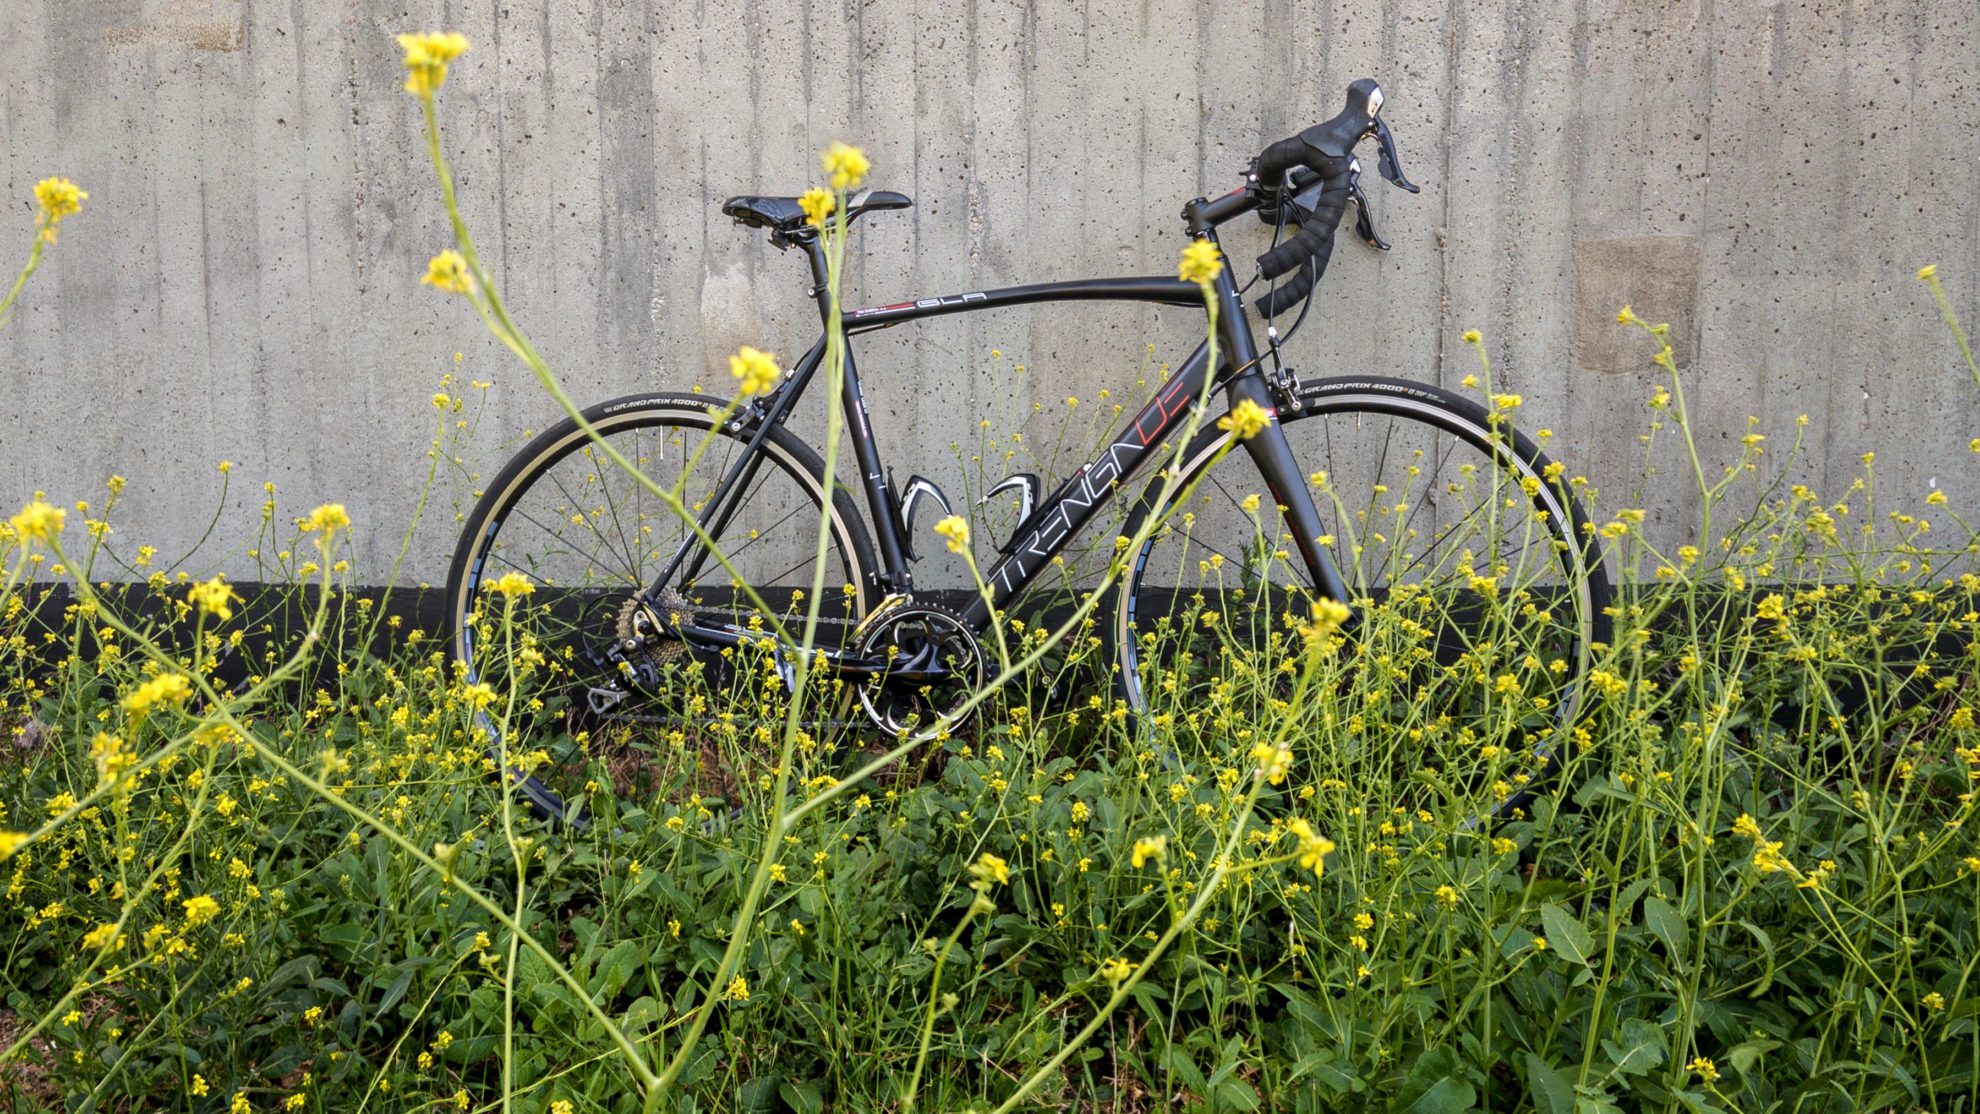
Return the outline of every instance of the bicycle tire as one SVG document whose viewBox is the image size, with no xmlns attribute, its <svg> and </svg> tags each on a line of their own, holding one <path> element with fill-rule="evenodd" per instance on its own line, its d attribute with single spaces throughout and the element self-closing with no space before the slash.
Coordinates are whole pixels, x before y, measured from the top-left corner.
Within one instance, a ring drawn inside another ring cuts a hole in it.
<svg viewBox="0 0 1980 1114">
<path fill-rule="evenodd" d="M 580 424 L 568 417 L 539 434 L 508 462 L 477 502 L 458 541 L 445 589 L 447 647 L 464 685 L 487 683 L 496 693 L 524 685 L 510 658 L 481 649 L 477 628 L 488 585 L 511 566 L 536 585 L 517 611 L 548 672 L 567 676 L 531 689 L 549 711 L 574 711 L 581 722 L 592 709 L 573 702 L 608 680 L 586 654 L 621 632 L 636 587 L 646 588 L 679 544 L 705 550 L 674 513 L 595 449 Z M 723 548 L 761 597 L 796 627 L 811 580 L 819 519 L 827 488 L 820 454 L 790 431 L 775 425 L 765 435 L 751 482 L 716 542 Z M 725 403 L 701 394 L 644 393 L 602 402 L 583 411 L 593 428 L 666 489 L 678 482 L 690 509 L 747 449 L 750 431 L 716 421 Z M 820 647 L 843 641 L 872 604 L 874 553 L 863 522 L 847 489 L 834 483 Z M 652 720 L 694 723 L 694 711 L 670 702 L 669 692 L 696 680 L 725 699 L 742 684 L 761 682 L 764 672 L 727 653 L 694 651 L 676 641 L 655 644 L 657 687 L 625 696 L 632 708 L 595 718 L 635 724 Z M 619 747 L 638 745 L 627 730 L 598 750 L 575 748 L 570 736 L 534 770 L 511 769 L 516 791 L 539 817 L 579 822 L 586 809 L 572 803 L 596 783 L 594 759 L 628 757 Z M 692 609 L 763 618 L 715 560 L 705 559 L 699 581 L 670 585 Z M 483 710 L 475 719 L 495 750 L 501 738 L 493 716 Z M 532 737 L 559 733 L 531 724 Z M 850 685 L 832 703 L 850 702 Z"/>
<path fill-rule="evenodd" d="M 1581 685 L 1595 647 L 1610 641 L 1612 594 L 1594 533 L 1567 479 L 1510 415 L 1428 384 L 1360 376 L 1311 382 L 1298 392 L 1302 407 L 1277 414 L 1331 530 L 1327 546 L 1359 606 L 1388 599 L 1403 584 L 1408 595 L 1440 598 L 1446 620 L 1432 652 L 1445 663 L 1466 649 L 1461 617 L 1510 613 L 1485 607 L 1484 590 L 1503 598 L 1554 599 L 1525 630 L 1502 622 L 1514 645 L 1524 640 L 1522 663 L 1543 660 L 1539 688 L 1524 697 L 1551 703 L 1547 737 L 1525 749 L 1530 764 L 1507 778 L 1516 795 L 1499 794 L 1501 807 L 1514 803 L 1554 769 L 1561 739 L 1581 704 Z M 1281 661 L 1298 644 L 1295 629 L 1310 613 L 1312 586 L 1270 501 L 1247 513 L 1237 490 L 1265 492 L 1259 473 L 1239 446 L 1220 456 L 1232 435 L 1209 427 L 1184 451 L 1181 468 L 1184 505 L 1160 506 L 1161 479 L 1151 482 L 1124 526 L 1131 537 L 1154 515 L 1169 516 L 1134 556 L 1117 595 L 1111 632 L 1118 693 L 1137 724 L 1146 724 L 1153 706 L 1202 709 L 1213 696 L 1204 666 L 1208 653 L 1273 654 L 1255 661 Z M 1494 560 L 1489 568 L 1461 552 L 1430 558 L 1445 541 L 1489 540 L 1493 545 L 1525 536 L 1517 561 Z M 1559 561 L 1529 561 L 1536 523 Z M 1481 507 L 1498 540 L 1459 531 L 1478 527 Z M 1384 533 L 1382 518 L 1397 505 L 1404 504 L 1397 526 Z M 1471 575 L 1494 578 L 1495 584 L 1473 590 Z M 1250 536 L 1229 540 L 1240 523 Z"/>
</svg>

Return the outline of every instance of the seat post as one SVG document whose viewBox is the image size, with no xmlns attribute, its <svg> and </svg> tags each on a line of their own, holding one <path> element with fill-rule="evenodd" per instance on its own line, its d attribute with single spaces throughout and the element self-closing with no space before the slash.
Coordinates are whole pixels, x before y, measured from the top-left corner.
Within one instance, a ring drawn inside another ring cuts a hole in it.
<svg viewBox="0 0 1980 1114">
<path fill-rule="evenodd" d="M 805 251 L 810 264 L 813 285 L 812 296 L 819 306 L 821 322 L 828 325 L 831 308 L 829 284 L 829 263 L 824 249 L 822 236 L 814 235 L 792 238 Z"/>
</svg>

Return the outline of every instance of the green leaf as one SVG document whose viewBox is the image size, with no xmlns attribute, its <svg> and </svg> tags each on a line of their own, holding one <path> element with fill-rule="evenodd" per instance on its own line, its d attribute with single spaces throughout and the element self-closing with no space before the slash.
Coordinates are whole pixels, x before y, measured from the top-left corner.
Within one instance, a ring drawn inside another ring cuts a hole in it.
<svg viewBox="0 0 1980 1114">
<path fill-rule="evenodd" d="M 824 1099 L 822 1093 L 816 1084 L 809 1081 L 803 1081 L 793 1084 L 784 1084 L 779 1087 L 779 1094 L 790 1108 L 800 1114 L 821 1114 L 825 1107 Z"/>
<path fill-rule="evenodd" d="M 1475 1107 L 1476 1091 L 1461 1075 L 1457 1054 L 1451 1047 L 1445 1046 L 1426 1052 L 1418 1057 L 1390 1105 L 1390 1110 L 1399 1114 L 1460 1114 Z"/>
<path fill-rule="evenodd" d="M 1228 1108 L 1241 1111 L 1256 1111 L 1260 1105 L 1260 1098 L 1256 1090 L 1243 1080 L 1234 1078 L 1224 1081 L 1217 1089 L 1216 1094 L 1222 1105 Z"/>
<path fill-rule="evenodd" d="M 1689 926 L 1678 909 L 1660 897 L 1651 897 L 1644 903 L 1644 914 L 1646 926 L 1665 946 L 1674 965 L 1682 966 L 1689 953 Z"/>
<path fill-rule="evenodd" d="M 1529 1052 L 1525 1059 L 1527 1082 L 1537 1110 L 1542 1114 L 1575 1114 L 1575 1093 L 1571 1082 L 1560 1072 Z"/>
<path fill-rule="evenodd" d="M 1561 906 L 1553 903 L 1541 905 L 1541 918 L 1549 944 L 1558 952 L 1572 962 L 1586 964 L 1594 951 L 1594 941 L 1587 929 Z"/>
<path fill-rule="evenodd" d="M 1666 1031 L 1651 1022 L 1638 1018 L 1625 1020 L 1621 1028 L 1621 1041 L 1602 1040 L 1602 1048 L 1614 1063 L 1616 1074 L 1643 1074 L 1662 1064 L 1667 1056 Z"/>
</svg>

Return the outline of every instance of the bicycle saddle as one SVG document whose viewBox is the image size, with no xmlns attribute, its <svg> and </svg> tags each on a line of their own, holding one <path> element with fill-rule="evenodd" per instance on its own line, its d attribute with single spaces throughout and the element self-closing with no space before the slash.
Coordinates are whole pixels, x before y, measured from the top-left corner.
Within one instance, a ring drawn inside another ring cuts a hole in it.
<svg viewBox="0 0 1980 1114">
<path fill-rule="evenodd" d="M 804 223 L 805 217 L 797 197 L 739 196 L 724 201 L 722 212 L 744 225 L 753 228 L 767 227 L 786 233 L 796 230 Z M 913 203 L 907 196 L 893 191 L 871 190 L 850 199 L 847 214 L 848 225 L 866 211 L 892 210 L 910 207 Z"/>
</svg>

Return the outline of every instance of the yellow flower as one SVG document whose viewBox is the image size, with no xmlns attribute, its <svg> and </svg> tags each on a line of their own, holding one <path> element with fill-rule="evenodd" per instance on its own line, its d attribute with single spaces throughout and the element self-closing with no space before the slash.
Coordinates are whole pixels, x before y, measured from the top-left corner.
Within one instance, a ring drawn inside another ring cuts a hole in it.
<svg viewBox="0 0 1980 1114">
<path fill-rule="evenodd" d="M 1926 498 L 1926 504 L 1933 506 L 1943 506 L 1948 503 L 1948 499 L 1943 490 L 1933 490 Z"/>
<path fill-rule="evenodd" d="M 1508 393 L 1506 394 L 1493 394 L 1492 400 L 1496 409 L 1502 412 L 1509 412 L 1519 407 L 1523 401 L 1523 395 Z"/>
<path fill-rule="evenodd" d="M 1452 886 L 1445 884 L 1438 887 L 1433 893 L 1439 902 L 1449 908 L 1454 908 L 1459 902 L 1460 896 L 1457 890 Z"/>
<path fill-rule="evenodd" d="M 1237 440 L 1247 440 L 1263 431 L 1273 418 L 1271 413 L 1250 399 L 1241 399 L 1217 424 L 1218 428 L 1231 433 Z"/>
<path fill-rule="evenodd" d="M 1183 249 L 1178 268 L 1179 278 L 1207 287 L 1223 269 L 1224 263 L 1220 252 L 1215 245 L 1205 240 L 1195 240 Z"/>
<path fill-rule="evenodd" d="M 224 621 L 233 618 L 232 603 L 238 598 L 232 589 L 225 584 L 222 577 L 217 575 L 210 580 L 196 585 L 189 591 L 188 600 L 199 608 L 202 613 L 213 615 Z"/>
<path fill-rule="evenodd" d="M 33 192 L 39 206 L 37 221 L 40 240 L 49 243 L 56 243 L 58 223 L 66 216 L 81 212 L 81 202 L 89 197 L 88 193 L 80 189 L 69 178 L 51 177 L 37 183 Z"/>
<path fill-rule="evenodd" d="M 821 163 L 833 189 L 844 190 L 856 187 L 864 180 L 870 168 L 870 162 L 862 149 L 840 142 L 834 142 L 822 153 Z"/>
<path fill-rule="evenodd" d="M 99 950 L 115 942 L 118 936 L 118 931 L 115 924 L 103 923 L 83 937 L 81 943 L 84 949 L 94 951 Z"/>
<path fill-rule="evenodd" d="M 1099 974 L 1110 983 L 1117 985 L 1130 977 L 1138 965 L 1128 961 L 1121 957 L 1114 957 L 1102 963 Z"/>
<path fill-rule="evenodd" d="M 1634 314 L 1632 307 L 1625 305 L 1618 313 L 1616 319 L 1619 323 L 1626 324 L 1634 324 L 1638 323 L 1640 319 Z"/>
<path fill-rule="evenodd" d="M 1934 991 L 1926 994 L 1921 1000 L 1922 1007 L 1929 1012 L 1935 1012 L 1945 1008 L 1945 999 L 1941 993 Z"/>
<path fill-rule="evenodd" d="M 1757 841 L 1762 838 L 1762 831 L 1755 820 L 1750 814 L 1742 813 L 1732 827 L 1733 834 Z"/>
<path fill-rule="evenodd" d="M 1544 936 L 1535 936 L 1532 945 L 1536 952 L 1543 952 L 1548 950 L 1549 944 Z"/>
<path fill-rule="evenodd" d="M 1261 742 L 1252 747 L 1251 755 L 1260 770 L 1260 775 L 1273 785 L 1281 784 L 1288 775 L 1292 759 L 1291 751 L 1287 746 Z"/>
<path fill-rule="evenodd" d="M 408 71 L 405 91 L 424 97 L 430 96 L 440 88 L 447 75 L 448 63 L 469 48 L 468 40 L 459 33 L 420 33 L 399 35 L 396 40 L 406 52 L 404 61 Z"/>
<path fill-rule="evenodd" d="M 322 505 L 313 510 L 309 516 L 299 521 L 298 526 L 303 533 L 311 533 L 322 532 L 326 539 L 340 529 L 348 527 L 351 521 L 343 504 L 330 503 Z"/>
<path fill-rule="evenodd" d="M 745 1001 L 749 998 L 750 992 L 746 980 L 741 976 L 737 974 L 728 985 L 725 995 L 727 999 L 734 1001 Z"/>
<path fill-rule="evenodd" d="M 1482 335 L 1479 330 L 1471 329 L 1464 332 L 1461 336 L 1461 340 L 1465 343 L 1476 345 L 1482 344 Z"/>
<path fill-rule="evenodd" d="M 91 754 L 102 782 L 113 785 L 117 783 L 129 769 L 137 764 L 138 758 L 121 737 L 98 731 L 92 743 Z"/>
<path fill-rule="evenodd" d="M 1936 263 L 1931 263 L 1920 268 L 1916 273 L 1916 278 L 1922 281 L 1928 281 L 1936 276 Z"/>
<path fill-rule="evenodd" d="M 563 1098 L 552 1103 L 551 1108 L 551 1114 L 574 1114 L 574 1104 L 569 1100 Z"/>
<path fill-rule="evenodd" d="M 963 552 L 970 543 L 970 529 L 966 520 L 959 516 L 951 515 L 943 518 L 934 525 L 934 531 L 945 539 L 946 547 L 952 552 Z"/>
<path fill-rule="evenodd" d="M 0 861 L 4 861 L 12 857 L 20 848 L 28 843 L 30 838 L 26 833 L 6 830 L 0 830 Z"/>
<path fill-rule="evenodd" d="M 173 673 L 160 675 L 145 682 L 123 699 L 122 703 L 125 710 L 134 717 L 141 717 L 160 704 L 175 705 L 183 703 L 192 696 L 192 687 L 184 675 Z"/>
<path fill-rule="evenodd" d="M 534 590 L 534 585 L 525 574 L 518 571 L 512 571 L 493 581 L 483 583 L 483 590 L 496 592 L 509 599 L 516 599 L 531 594 Z"/>
<path fill-rule="evenodd" d="M 833 194 L 823 189 L 814 187 L 805 191 L 799 198 L 799 203 L 806 216 L 807 223 L 815 227 L 822 228 L 836 209 L 836 200 Z"/>
<path fill-rule="evenodd" d="M 292 1112 L 301 1110 L 307 1103 L 307 1097 L 301 1093 L 296 1093 L 287 1097 L 283 1103 L 283 1110 Z"/>
<path fill-rule="evenodd" d="M 203 894 L 184 901 L 183 905 L 185 917 L 188 926 L 199 926 L 212 920 L 220 913 L 220 906 L 212 897 Z"/>
<path fill-rule="evenodd" d="M 1688 1070 L 1696 1074 L 1703 1082 L 1710 1083 L 1720 1079 L 1720 1074 L 1713 1060 L 1709 1057 L 1697 1056 L 1687 1066 Z"/>
<path fill-rule="evenodd" d="M 1777 841 L 1758 841 L 1751 863 L 1757 871 L 1763 874 L 1791 870 L 1791 864 L 1781 852 L 1784 843 Z"/>
<path fill-rule="evenodd" d="M 775 385 L 782 372 L 776 360 L 770 353 L 745 345 L 728 358 L 731 373 L 739 382 L 739 389 L 744 396 L 766 393 Z"/>
<path fill-rule="evenodd" d="M 1131 854 L 1131 866 L 1135 869 L 1140 869 L 1150 860 L 1160 860 L 1166 857 L 1167 835 L 1156 835 L 1156 836 L 1137 839 L 1133 846 Z"/>
<path fill-rule="evenodd" d="M 447 249 L 430 258 L 428 270 L 421 281 L 445 292 L 472 295 L 474 291 L 474 282 L 464 257 L 457 250 Z"/>
<path fill-rule="evenodd" d="M 1255 492 L 1246 496 L 1240 503 L 1241 509 L 1248 514 L 1256 515 L 1261 503 L 1261 496 Z"/>
<path fill-rule="evenodd" d="M 1783 620 L 1785 616 L 1785 602 L 1784 597 L 1778 594 L 1770 594 L 1762 599 L 1756 609 L 1757 616 L 1762 619 L 1773 620 Z"/>
<path fill-rule="evenodd" d="M 210 1089 L 208 1084 L 201 1075 L 195 1073 L 189 1087 L 190 1094 L 195 1097 L 200 1097 L 208 1094 Z"/>
<path fill-rule="evenodd" d="M 985 852 L 970 868 L 970 873 L 982 881 L 1008 885 L 1010 877 L 1007 861 L 998 856 Z"/>
<path fill-rule="evenodd" d="M 252 1107 L 248 1100 L 244 1091 L 234 1093 L 229 1109 L 231 1114 L 252 1114 Z"/>
<path fill-rule="evenodd" d="M 1293 818 L 1286 826 L 1299 842 L 1298 855 L 1300 868 L 1312 870 L 1316 877 L 1322 877 L 1324 870 L 1324 857 L 1336 849 L 1335 843 L 1329 839 L 1316 833 L 1303 818 Z"/>
<path fill-rule="evenodd" d="M 24 541 L 31 540 L 51 541 L 65 526 L 65 511 L 36 498 L 10 519 L 10 524 L 15 534 Z"/>
</svg>

